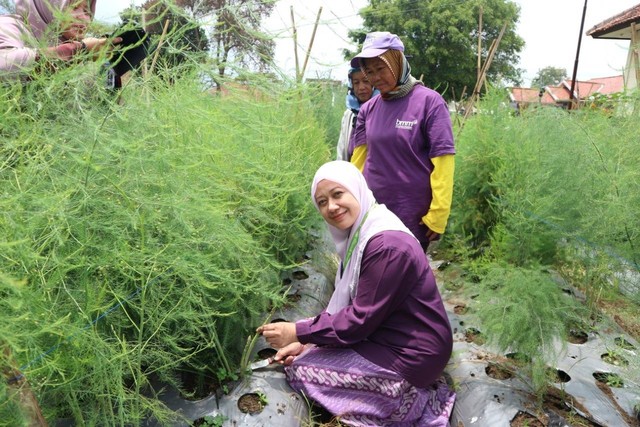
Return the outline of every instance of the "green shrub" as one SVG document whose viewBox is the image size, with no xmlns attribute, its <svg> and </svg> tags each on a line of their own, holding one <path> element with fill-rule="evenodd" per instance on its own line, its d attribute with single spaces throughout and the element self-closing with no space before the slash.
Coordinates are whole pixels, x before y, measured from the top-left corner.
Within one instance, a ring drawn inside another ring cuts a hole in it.
<svg viewBox="0 0 640 427">
<path fill-rule="evenodd" d="M 186 76 L 168 85 L 153 77 L 131 80 L 117 97 L 97 84 L 84 85 L 97 71 L 91 67 L 78 67 L 34 80 L 24 87 L 9 84 L 0 88 L 2 144 L 0 148 L 0 272 L 22 283 L 22 310 L 0 310 L 3 339 L 37 394 L 47 420 L 68 419 L 79 425 L 132 425 L 151 417 L 171 426 L 176 417 L 156 397 L 148 384 L 157 378 L 181 388 L 180 372 L 213 373 L 221 366 L 216 354 L 222 351 L 235 367 L 239 363 L 245 340 L 273 307 L 284 302 L 281 271 L 299 262 L 309 245 L 308 228 L 320 221 L 308 197 L 311 175 L 329 156 L 324 131 L 313 118 L 311 97 L 269 82 L 251 82 L 246 88 L 220 95 L 204 91 L 195 76 Z M 16 405 L 0 405 L 0 420 L 11 420 Z"/>
</svg>

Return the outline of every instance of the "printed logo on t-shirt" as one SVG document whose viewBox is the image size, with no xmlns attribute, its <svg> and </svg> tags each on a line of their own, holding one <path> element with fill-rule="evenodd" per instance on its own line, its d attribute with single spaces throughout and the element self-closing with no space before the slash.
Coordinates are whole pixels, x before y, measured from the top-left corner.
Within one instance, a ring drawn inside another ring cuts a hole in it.
<svg viewBox="0 0 640 427">
<path fill-rule="evenodd" d="M 395 127 L 399 129 L 403 129 L 412 130 L 413 126 L 417 123 L 417 120 L 407 121 L 397 119 L 396 121 L 396 125 Z"/>
</svg>

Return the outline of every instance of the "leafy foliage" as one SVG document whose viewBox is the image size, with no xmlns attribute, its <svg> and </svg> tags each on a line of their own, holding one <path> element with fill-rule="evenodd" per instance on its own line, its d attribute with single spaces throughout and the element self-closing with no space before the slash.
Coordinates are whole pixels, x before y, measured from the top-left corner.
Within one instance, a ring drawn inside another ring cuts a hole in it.
<svg viewBox="0 0 640 427">
<path fill-rule="evenodd" d="M 633 134 L 634 115 L 611 117 L 607 114 L 585 110 L 572 113 L 553 108 L 534 109 L 520 116 L 514 116 L 511 110 L 502 103 L 502 98 L 497 92 L 495 97 L 482 104 L 482 112 L 468 121 L 457 143 L 459 172 L 456 177 L 451 223 L 452 230 L 471 237 L 476 247 L 490 247 L 492 252 L 517 265 L 525 266 L 540 263 L 548 265 L 562 261 L 563 251 L 560 245 L 568 239 L 573 244 L 583 245 L 603 254 L 616 253 L 609 260 L 612 268 L 623 268 L 620 259 L 637 266 L 640 256 L 638 249 L 639 226 L 638 213 L 630 207 L 640 204 L 637 173 L 638 152 Z"/>
<path fill-rule="evenodd" d="M 637 96 L 629 94 L 607 100 L 608 110 L 584 109 L 570 112 L 555 108 L 533 108 L 517 114 L 506 105 L 504 92 L 492 90 L 478 105 L 477 113 L 467 120 L 457 139 L 456 170 L 451 218 L 443 242 L 453 254 L 459 256 L 473 284 L 474 305 L 484 336 L 501 350 L 522 353 L 530 357 L 528 376 L 538 397 L 543 395 L 548 382 L 547 361 L 554 359 L 553 339 L 564 336 L 566 330 L 590 328 L 594 314 L 604 311 L 603 299 L 613 293 L 633 307 L 633 281 L 636 295 L 640 255 L 638 248 L 640 218 L 636 209 L 629 209 L 639 203 L 637 119 Z M 587 297 L 580 308 L 560 290 L 558 277 L 580 288 Z M 633 317 L 621 315 L 624 304 L 617 303 L 607 311 L 616 318 Z M 629 285 L 623 297 L 625 283 Z"/>
<path fill-rule="evenodd" d="M 487 74 L 488 81 L 506 81 L 520 83 L 520 72 L 515 66 L 518 61 L 518 55 L 525 43 L 515 32 L 515 27 L 519 14 L 519 8 L 515 3 L 504 0 L 482 0 L 470 2 L 463 2 L 452 0 L 431 0 L 418 2 L 411 0 L 371 0 L 370 5 L 360 10 L 364 23 L 363 28 L 350 31 L 349 35 L 355 42 L 362 43 L 366 34 L 371 31 L 389 31 L 398 35 L 405 45 L 405 53 L 411 56 L 409 61 L 412 67 L 412 74 L 418 78 L 421 74 L 426 85 L 436 89 L 448 99 L 459 99 L 465 90 L 468 95 L 475 85 L 478 73 L 477 58 L 478 36 L 481 36 L 483 63 L 487 58 L 491 43 L 497 39 L 503 24 L 508 23 L 507 27 Z M 478 35 L 478 18 L 482 9 L 483 23 L 482 33 Z M 345 52 L 345 57 L 351 58 L 355 52 Z"/>
<path fill-rule="evenodd" d="M 237 336 L 250 336 L 268 311 L 284 302 L 280 271 L 299 262 L 308 244 L 308 228 L 319 220 L 307 194 L 312 172 L 329 157 L 324 134 L 311 111 L 313 93 L 305 94 L 263 80 L 219 95 L 204 91 L 195 75 L 186 74 L 167 85 L 155 75 L 134 78 L 116 96 L 100 85 L 94 65 L 78 66 L 35 77 L 25 86 L 18 82 L 0 87 L 0 213 L 0 292 L 3 296 L 0 318 L 3 340 L 36 393 L 48 420 L 67 419 L 79 425 L 140 424 L 153 416 L 161 425 L 175 425 L 177 415 L 169 410 L 151 393 L 150 382 L 156 378 L 180 388 L 180 371 L 206 372 L 235 371 L 243 351 Z M 0 406 L 0 420 L 16 420 L 11 405 Z M 222 351 L 227 359 L 226 367 L 215 356 Z"/>
<path fill-rule="evenodd" d="M 545 387 L 546 379 L 542 370 L 555 354 L 554 341 L 565 337 L 567 331 L 573 320 L 579 317 L 579 307 L 575 301 L 563 293 L 558 284 L 553 281 L 547 273 L 536 269 L 523 269 L 490 264 L 485 267 L 479 286 L 480 296 L 475 304 L 478 316 L 482 323 L 482 327 L 491 344 L 495 345 L 503 352 L 509 351 L 528 355 L 534 362 L 530 367 L 535 390 L 539 393 Z"/>
</svg>

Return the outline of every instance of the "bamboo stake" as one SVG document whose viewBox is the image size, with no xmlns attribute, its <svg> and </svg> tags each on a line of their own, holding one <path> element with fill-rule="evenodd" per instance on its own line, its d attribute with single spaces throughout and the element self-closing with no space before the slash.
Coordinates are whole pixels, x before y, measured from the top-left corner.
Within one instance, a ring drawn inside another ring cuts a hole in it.
<svg viewBox="0 0 640 427">
<path fill-rule="evenodd" d="M 506 29 L 507 23 L 505 23 L 502 28 L 497 39 L 493 41 L 490 47 L 489 52 L 487 59 L 483 65 L 481 71 L 479 79 L 477 81 L 473 91 L 472 98 L 475 103 L 475 99 L 479 97 L 479 93 L 486 78 L 486 74 L 491 64 L 498 46 L 503 36 Z"/>
<path fill-rule="evenodd" d="M 170 21 L 168 18 L 165 22 L 162 33 L 155 51 L 149 71 L 149 74 L 152 74 L 155 67 L 156 62 L 159 55 L 160 49 L 164 41 L 168 28 L 168 26 Z"/>
<path fill-rule="evenodd" d="M 477 80 L 479 80 L 481 76 L 481 70 L 482 66 L 481 61 L 482 37 L 483 19 L 483 9 L 480 5 L 479 12 L 479 17 L 478 34 L 477 57 Z"/>
<path fill-rule="evenodd" d="M 505 22 L 497 38 L 492 42 L 487 59 L 482 67 L 480 77 L 477 81 L 469 101 L 466 106 L 462 124 L 461 125 L 458 134 L 461 132 L 466 120 L 471 113 L 471 111 L 479 95 L 482 85 L 486 78 L 486 74 L 489 68 L 506 29 L 508 23 Z"/>
<path fill-rule="evenodd" d="M 290 8 L 292 25 L 293 33 L 294 53 L 295 61 L 295 68 L 296 82 L 300 83 L 300 74 L 298 54 L 297 41 L 297 29 L 295 24 L 293 8 L 293 4 Z"/>
<path fill-rule="evenodd" d="M 306 55 L 301 74 L 300 78 L 302 79 L 304 76 L 306 69 L 306 68 L 310 54 L 313 44 L 316 32 L 319 22 L 320 16 L 322 11 L 322 7 L 320 7 L 317 16 L 310 42 Z"/>
</svg>

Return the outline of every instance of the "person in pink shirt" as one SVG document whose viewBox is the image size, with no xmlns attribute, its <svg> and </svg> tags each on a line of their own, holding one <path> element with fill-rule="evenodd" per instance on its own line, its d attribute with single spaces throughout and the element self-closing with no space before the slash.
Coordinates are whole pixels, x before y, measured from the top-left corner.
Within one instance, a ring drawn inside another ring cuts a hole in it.
<svg viewBox="0 0 640 427">
<path fill-rule="evenodd" d="M 397 215 L 414 234 L 426 251 L 431 241 L 438 240 L 445 231 L 452 200 L 455 150 L 451 120 L 447 105 L 441 95 L 425 86 L 411 75 L 411 68 L 404 54 L 404 45 L 397 35 L 387 32 L 374 32 L 367 35 L 361 52 L 351 60 L 351 67 L 359 66 L 373 85 L 380 91 L 381 95 L 370 100 L 360 109 L 352 139 L 354 148 L 351 160 L 363 173 L 377 200 Z"/>
<path fill-rule="evenodd" d="M 96 0 L 15 0 L 15 14 L 0 15 L 0 79 L 9 77 L 22 76 L 31 72 L 40 61 L 49 59 L 69 61 L 81 54 L 89 52 L 96 52 L 103 48 L 119 41 L 118 39 L 111 40 L 104 38 L 85 37 L 87 27 L 94 17 Z"/>
<path fill-rule="evenodd" d="M 326 409 L 343 424 L 354 426 L 447 426 L 455 398 L 442 376 L 452 352 L 453 340 L 451 327 L 433 273 L 418 241 L 401 221 L 383 205 L 377 203 L 363 176 L 354 165 L 345 161 L 332 161 L 320 167 L 314 177 L 311 190 L 312 201 L 326 222 L 341 261 L 335 280 L 335 287 L 327 308 L 315 317 L 294 322 L 277 322 L 261 326 L 257 330 L 277 352 L 274 360 L 284 364 L 286 376 L 291 387 Z"/>
</svg>

